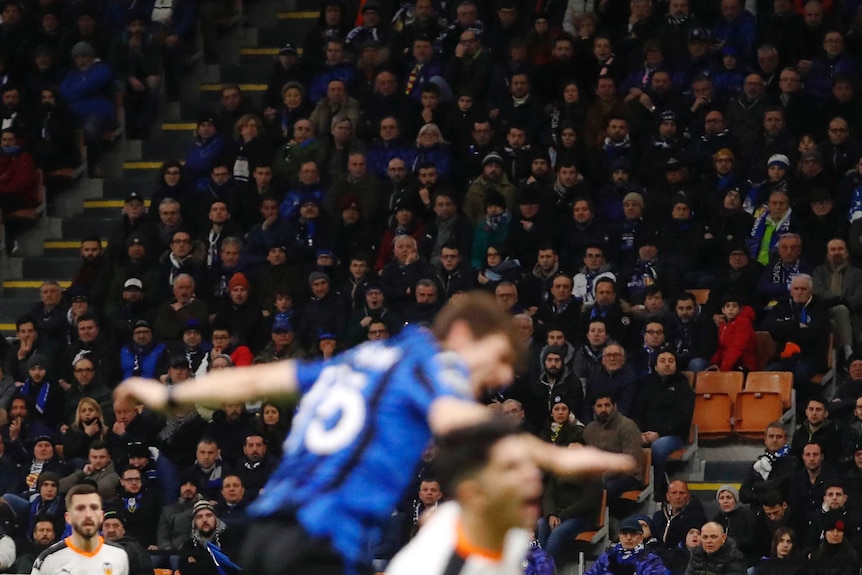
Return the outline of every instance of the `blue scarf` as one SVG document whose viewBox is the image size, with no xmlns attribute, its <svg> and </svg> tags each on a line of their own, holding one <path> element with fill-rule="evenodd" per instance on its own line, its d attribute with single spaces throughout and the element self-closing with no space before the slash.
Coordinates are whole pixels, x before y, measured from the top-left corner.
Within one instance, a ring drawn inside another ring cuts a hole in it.
<svg viewBox="0 0 862 575">
<path fill-rule="evenodd" d="M 502 214 L 494 216 L 486 216 L 485 230 L 489 231 L 496 231 L 501 228 L 506 229 L 510 224 L 512 217 L 509 212 L 503 212 Z"/>
<path fill-rule="evenodd" d="M 36 408 L 39 413 L 44 415 L 47 404 L 48 397 L 50 389 L 50 384 L 46 380 L 40 387 L 36 399 Z M 26 378 L 24 384 L 20 390 L 20 395 L 27 397 L 30 397 L 31 386 L 33 383 L 30 378 Z"/>
<path fill-rule="evenodd" d="M 218 546 L 211 542 L 206 542 L 206 548 L 212 559 L 219 575 L 226 575 L 229 573 L 225 569 L 225 567 L 235 571 L 240 571 L 243 569 L 235 564 Z"/>
<path fill-rule="evenodd" d="M 857 180 L 856 186 L 854 188 L 848 213 L 848 219 L 850 223 L 854 222 L 858 218 L 862 217 L 862 180 Z"/>
</svg>

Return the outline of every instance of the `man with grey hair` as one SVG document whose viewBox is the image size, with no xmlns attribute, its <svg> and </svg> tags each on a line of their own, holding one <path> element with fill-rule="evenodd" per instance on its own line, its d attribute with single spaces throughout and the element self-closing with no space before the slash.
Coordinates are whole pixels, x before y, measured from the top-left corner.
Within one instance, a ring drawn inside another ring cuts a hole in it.
<svg viewBox="0 0 862 575">
<path fill-rule="evenodd" d="M 790 282 L 790 296 L 780 299 L 767 325 L 768 330 L 777 343 L 777 357 L 765 367 L 769 371 L 792 371 L 794 378 L 794 386 L 797 396 L 796 404 L 799 411 L 807 405 L 808 398 L 819 393 L 819 385 L 810 382 L 814 376 L 827 370 L 827 352 L 829 344 L 830 324 L 829 310 L 814 292 L 813 278 L 807 274 L 797 274 Z"/>
<path fill-rule="evenodd" d="M 181 273 L 174 280 L 172 288 L 173 298 L 159 307 L 154 325 L 154 331 L 162 340 L 175 341 L 181 337 L 181 331 L 188 323 L 196 321 L 200 327 L 207 324 L 209 313 L 208 305 L 202 300 L 195 298 L 195 281 L 189 274 Z"/>
<path fill-rule="evenodd" d="M 427 278 L 423 278 L 417 282 L 414 292 L 414 300 L 405 306 L 404 315 L 405 323 L 410 324 L 430 325 L 441 307 L 441 302 L 438 296 L 438 287 L 435 281 Z"/>
<path fill-rule="evenodd" d="M 784 233 L 777 242 L 778 257 L 766 265 L 758 282 L 758 293 L 768 301 L 780 301 L 787 297 L 792 279 L 800 273 L 810 273 L 811 269 L 808 263 L 801 258 L 802 242 L 800 235 L 796 233 Z M 779 234 L 779 229 L 774 232 Z"/>
<path fill-rule="evenodd" d="M 419 280 L 435 277 L 434 268 L 419 256 L 417 240 L 410 235 L 400 235 L 394 241 L 393 258 L 384 268 L 381 274 L 380 281 L 386 301 L 399 313 L 403 313 L 409 302 L 415 300 L 414 293 Z"/>
</svg>

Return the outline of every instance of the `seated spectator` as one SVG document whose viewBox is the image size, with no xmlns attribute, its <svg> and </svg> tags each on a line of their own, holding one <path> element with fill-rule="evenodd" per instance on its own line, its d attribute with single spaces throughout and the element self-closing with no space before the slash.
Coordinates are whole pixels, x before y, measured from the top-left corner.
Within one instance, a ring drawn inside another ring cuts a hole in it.
<svg viewBox="0 0 862 575">
<path fill-rule="evenodd" d="M 560 402 L 564 403 L 576 414 L 586 408 L 583 404 L 583 392 L 579 380 L 572 374 L 564 363 L 565 352 L 562 348 L 555 346 L 547 346 L 542 350 L 540 358 L 541 370 L 536 380 L 532 380 L 527 383 L 536 408 L 531 411 L 529 419 L 532 426 L 537 429 L 546 429 L 552 420 L 553 407 Z"/>
<path fill-rule="evenodd" d="M 204 325 L 208 322 L 209 308 L 205 302 L 195 297 L 195 280 L 189 274 L 181 273 L 174 278 L 173 285 L 173 297 L 159 308 L 154 325 L 154 330 L 161 339 L 168 341 L 173 341 L 182 336 L 181 332 L 183 327 L 191 320 L 197 321 L 199 325 Z"/>
<path fill-rule="evenodd" d="M 583 434 L 584 424 L 578 421 L 575 416 L 575 411 L 572 410 L 566 402 L 561 400 L 554 403 L 551 409 L 550 422 L 545 427 L 541 429 L 540 435 L 542 439 L 561 446 L 568 446 L 575 443 L 579 444 L 583 444 Z"/>
<path fill-rule="evenodd" d="M 813 270 L 814 293 L 829 309 L 831 324 L 835 326 L 832 331 L 835 339 L 834 348 L 842 350 L 846 361 L 851 357 L 854 340 L 853 333 L 859 333 L 861 323 L 859 317 L 862 310 L 862 269 L 850 264 L 846 240 L 834 235 L 835 239 L 831 239 L 826 245 L 826 261 Z"/>
<path fill-rule="evenodd" d="M 83 469 L 75 471 L 61 479 L 59 483 L 60 493 L 65 494 L 74 486 L 86 479 L 93 481 L 97 484 L 100 495 L 104 501 L 113 499 L 116 494 L 119 483 L 119 478 L 116 472 L 108 450 L 108 445 L 105 441 L 91 442 L 88 454 L 88 463 L 84 465 Z"/>
<path fill-rule="evenodd" d="M 718 325 L 722 316 L 721 310 L 725 297 L 731 294 L 738 299 L 739 306 L 760 305 L 760 298 L 757 293 L 756 285 L 760 274 L 757 263 L 750 258 L 747 249 L 739 239 L 728 244 L 726 265 L 713 276 L 708 300 L 702 307 L 702 311 L 711 316 L 714 322 Z"/>
<path fill-rule="evenodd" d="M 19 552 L 13 569 L 17 572 L 24 573 L 32 570 L 33 564 L 43 551 L 55 543 L 58 539 L 53 521 L 49 518 L 44 516 L 35 517 L 34 525 L 28 534 L 28 541 L 24 549 Z"/>
<path fill-rule="evenodd" d="M 140 469 L 129 467 L 122 471 L 120 478 L 120 487 L 115 502 L 106 501 L 105 505 L 109 508 L 115 508 L 122 520 L 126 533 L 145 548 L 155 545 L 159 517 L 161 510 L 161 503 L 153 488 L 144 483 L 144 478 Z"/>
<path fill-rule="evenodd" d="M 846 527 L 841 512 L 831 511 L 824 519 L 824 536 L 818 547 L 810 556 L 811 566 L 809 572 L 815 575 L 824 575 L 837 572 L 849 574 L 855 572 L 858 568 L 859 556 L 845 532 Z"/>
<path fill-rule="evenodd" d="M 477 279 L 479 286 L 489 291 L 496 291 L 501 285 L 506 284 L 512 285 L 516 290 L 521 278 L 521 269 L 519 261 L 509 256 L 502 245 L 489 245 L 485 253 L 485 259 L 478 272 Z"/>
<path fill-rule="evenodd" d="M 797 411 L 801 410 L 809 398 L 816 393 L 819 386 L 810 382 L 812 376 L 825 371 L 826 353 L 829 342 L 829 312 L 818 296 L 813 293 L 813 280 L 808 274 L 798 274 L 790 282 L 790 296 L 780 300 L 775 308 L 767 325 L 771 336 L 777 341 L 777 356 L 766 366 L 766 370 L 792 371 L 794 375 L 794 388 L 797 394 Z"/>
<path fill-rule="evenodd" d="M 295 335 L 293 324 L 291 320 L 285 317 L 283 318 L 276 318 L 273 322 L 271 329 L 271 341 L 265 345 L 261 351 L 254 357 L 254 363 L 268 363 L 281 360 L 290 359 L 302 359 L 307 355 Z"/>
<path fill-rule="evenodd" d="M 573 292 L 573 283 L 572 278 L 560 272 L 552 281 L 550 288 L 550 297 L 539 305 L 534 317 L 535 326 L 539 333 L 545 333 L 548 328 L 552 326 L 560 327 L 567 339 L 577 340 L 582 330 L 580 325 L 582 304 Z"/>
<path fill-rule="evenodd" d="M 605 348 L 611 341 L 607 332 L 606 324 L 601 318 L 590 319 L 586 335 L 586 341 L 575 350 L 572 366 L 574 374 L 584 383 L 602 369 L 602 358 Z M 552 330 L 548 330 L 549 337 Z"/>
<path fill-rule="evenodd" d="M 384 231 L 380 243 L 380 247 L 374 268 L 379 273 L 388 264 L 392 261 L 395 249 L 395 240 L 402 236 L 410 236 L 418 242 L 425 236 L 424 227 L 418 214 L 418 210 L 415 204 L 404 198 L 396 202 L 392 209 L 394 220 L 393 224 Z"/>
<path fill-rule="evenodd" d="M 211 437 L 219 447 L 220 456 L 233 468 L 241 455 L 245 439 L 253 430 L 254 416 L 245 410 L 243 404 L 224 404 L 221 409 L 216 410 L 205 434 L 206 437 Z"/>
<path fill-rule="evenodd" d="M 184 175 L 189 179 L 194 190 L 199 193 L 206 190 L 210 180 L 210 174 L 216 160 L 226 149 L 226 139 L 218 132 L 215 114 L 204 112 L 198 118 L 193 144 L 186 156 L 184 167 Z"/>
<path fill-rule="evenodd" d="M 30 459 L 36 439 L 42 437 L 51 437 L 51 430 L 44 422 L 31 416 L 35 406 L 24 397 L 17 394 L 10 398 L 6 405 L 8 422 L 2 426 L 2 436 L 6 444 L 6 448 L 13 459 L 22 462 Z"/>
<path fill-rule="evenodd" d="M 617 279 L 605 257 L 605 247 L 600 245 L 586 247 L 583 258 L 583 265 L 574 277 L 575 287 L 573 291 L 574 295 L 581 303 L 584 310 L 590 310 L 595 302 L 595 284 L 599 278 L 608 278 L 614 281 Z"/>
<path fill-rule="evenodd" d="M 441 308 L 443 303 L 439 298 L 437 284 L 433 279 L 425 278 L 418 281 L 414 291 L 414 301 L 408 302 L 403 309 L 403 313 L 405 324 L 430 326 L 433 322 L 434 318 Z"/>
<path fill-rule="evenodd" d="M 231 559 L 237 560 L 239 556 L 238 533 L 233 532 L 224 522 L 215 515 L 215 507 L 208 501 L 202 500 L 195 503 L 193 513 L 191 535 L 187 537 L 180 550 L 180 569 L 184 574 L 193 575 L 203 575 L 221 569 L 220 565 L 231 568 Z M 222 558 L 221 562 L 217 563 L 211 550 L 210 545 L 218 549 L 229 560 Z"/>
<path fill-rule="evenodd" d="M 746 571 L 745 559 L 733 539 L 728 537 L 721 525 L 715 522 L 710 522 L 703 525 L 701 532 L 701 546 L 692 550 L 689 564 L 686 570 L 686 574 L 691 575 L 697 573 L 711 573 L 717 575 L 743 575 Z"/>
<path fill-rule="evenodd" d="M 68 344 L 68 323 L 67 319 L 68 305 L 63 301 L 62 292 L 58 283 L 54 281 L 44 281 L 39 289 L 40 301 L 32 307 L 29 313 L 34 327 L 45 343 L 49 343 L 55 346 L 64 346 Z M 48 358 L 53 360 L 52 355 L 48 349 L 44 349 L 45 354 Z M 19 361 L 26 360 L 26 358 L 18 357 Z M 56 363 L 52 360 L 51 367 Z M 25 364 L 20 366 L 26 368 Z"/>
<path fill-rule="evenodd" d="M 583 312 L 580 323 L 582 327 L 589 324 L 592 319 L 602 319 L 605 323 L 608 335 L 617 343 L 624 347 L 631 344 L 631 318 L 623 310 L 620 301 L 616 283 L 609 278 L 600 278 L 595 281 L 595 302 L 592 308 Z"/>
<path fill-rule="evenodd" d="M 643 453 L 641 445 L 642 441 L 641 433 L 634 421 L 617 411 L 613 398 L 609 395 L 596 396 L 592 404 L 594 419 L 584 430 L 584 443 L 589 446 L 595 447 L 614 453 L 625 453 L 631 455 L 638 464 L 630 474 L 617 474 L 605 473 L 602 477 L 609 501 L 615 500 L 624 492 L 642 487 L 644 479 L 641 474 Z"/>
<path fill-rule="evenodd" d="M 637 519 L 631 517 L 624 520 L 620 527 L 619 534 L 620 542 L 601 555 L 591 567 L 586 571 L 586 575 L 609 575 L 616 574 L 623 570 L 639 575 L 660 575 L 665 573 L 665 568 L 659 556 L 643 548 L 643 530 Z"/>
<path fill-rule="evenodd" d="M 210 342 L 205 340 L 203 336 L 206 327 L 197 320 L 191 319 L 182 326 L 178 334 L 180 341 L 171 340 L 166 343 L 167 351 L 162 355 L 159 366 L 160 379 L 165 380 L 170 367 L 172 367 L 176 360 L 182 360 L 177 363 L 183 364 L 192 373 L 197 373 L 211 349 Z"/>
<path fill-rule="evenodd" d="M 77 125 L 83 130 L 88 149 L 89 174 L 97 177 L 101 172 L 100 164 L 102 152 L 101 140 L 105 132 L 113 129 L 116 123 L 116 110 L 111 96 L 113 89 L 113 72 L 107 63 L 97 58 L 97 53 L 92 45 L 84 41 L 80 41 L 71 48 L 71 57 L 75 68 L 69 71 L 60 86 L 60 93 L 64 100 L 75 115 Z"/>
<path fill-rule="evenodd" d="M 753 558 L 755 539 L 754 529 L 755 525 L 755 516 L 748 507 L 740 504 L 738 490 L 730 485 L 721 485 L 716 492 L 716 500 L 719 510 L 712 520 L 723 527 L 726 535 L 735 542 L 740 552 L 749 559 Z"/>
<path fill-rule="evenodd" d="M 726 294 L 722 307 L 721 321 L 718 326 L 718 347 L 711 359 L 711 365 L 706 370 L 727 372 L 737 370 L 741 370 L 746 372 L 756 370 L 758 366 L 757 361 L 754 328 L 753 324 L 755 319 L 754 310 L 749 306 L 740 307 L 739 298 L 732 294 Z"/>
<path fill-rule="evenodd" d="M 801 458 L 803 446 L 807 443 L 816 442 L 821 446 L 824 461 L 830 465 L 837 467 L 840 461 L 841 445 L 840 430 L 836 422 L 829 418 L 828 404 L 823 397 L 815 396 L 808 400 L 805 409 L 805 418 L 793 434 L 791 454 Z"/>
<path fill-rule="evenodd" d="M 264 436 L 257 431 L 252 431 L 246 435 L 242 449 L 242 455 L 236 462 L 235 471 L 245 489 L 245 495 L 249 501 L 253 501 L 263 489 L 269 477 L 276 469 L 278 462 L 275 457 L 268 453 L 268 447 Z"/>
<path fill-rule="evenodd" d="M 216 511 L 221 520 L 229 527 L 242 527 L 246 519 L 246 509 L 249 505 L 249 501 L 245 496 L 245 488 L 240 477 L 234 474 L 229 474 L 224 478 L 220 495 L 216 507 Z"/>
<path fill-rule="evenodd" d="M 509 211 L 515 209 L 515 189 L 503 170 L 503 158 L 496 152 L 490 152 L 482 161 L 482 173 L 474 179 L 467 192 L 462 208 L 469 220 L 475 224 L 481 223 L 485 216 L 484 206 L 487 193 L 490 189 L 500 193 L 506 201 L 506 206 Z"/>
<path fill-rule="evenodd" d="M 251 285 L 245 274 L 236 272 L 230 279 L 228 286 L 228 298 L 214 306 L 212 321 L 222 322 L 228 325 L 230 330 L 235 336 L 240 344 L 256 349 L 260 348 L 260 329 L 263 320 L 260 308 L 250 297 L 249 293 Z"/>
<path fill-rule="evenodd" d="M 786 432 L 781 422 L 773 422 L 767 426 L 764 436 L 765 452 L 757 458 L 745 476 L 739 491 L 739 501 L 755 508 L 760 505 L 766 505 L 763 500 L 766 493 L 777 492 L 782 498 L 787 499 L 790 477 L 796 472 L 799 466 L 799 459 L 791 453 Z"/>
<path fill-rule="evenodd" d="M 436 273 L 433 278 L 437 281 L 443 299 L 447 301 L 455 294 L 468 291 L 476 287 L 476 281 L 472 270 L 469 265 L 462 257 L 461 249 L 456 241 L 449 241 L 440 247 L 439 261 L 436 266 Z M 442 200 L 445 196 L 438 195 Z"/>
<path fill-rule="evenodd" d="M 133 443 L 139 443 L 145 446 L 156 446 L 159 430 L 152 418 L 152 414 L 145 412 L 139 413 L 134 401 L 115 399 L 113 404 L 114 422 L 107 436 L 107 441 L 114 459 L 118 461 L 128 461 L 127 446 Z"/>
<path fill-rule="evenodd" d="M 251 365 L 253 360 L 253 355 L 251 349 L 245 345 L 240 345 L 229 324 L 215 319 L 211 327 L 212 350 L 203 358 L 198 371 L 211 369 L 215 358 L 221 355 L 226 356 L 234 367 Z"/>
<path fill-rule="evenodd" d="M 820 511 L 828 483 L 839 480 L 839 472 L 824 461 L 821 446 L 817 443 L 811 442 L 805 444 L 802 448 L 802 456 L 803 468 L 790 477 L 788 502 L 794 513 L 797 530 L 801 541 L 807 541 L 807 533 L 812 520 Z"/>
<path fill-rule="evenodd" d="M 660 500 L 668 490 L 666 470 L 667 459 L 672 452 L 683 448 L 687 440 L 694 412 L 694 392 L 683 374 L 678 371 L 678 366 L 674 352 L 664 350 L 656 353 L 655 370 L 641 384 L 640 396 L 635 403 L 635 420 L 642 431 L 642 442 L 651 448 L 655 480 L 655 498 Z"/>
<path fill-rule="evenodd" d="M 701 528 L 692 524 L 689 527 L 684 540 L 672 549 L 666 549 L 662 547 L 656 551 L 662 559 L 662 561 L 671 575 L 684 575 L 691 558 L 691 552 L 696 548 L 700 548 L 700 538 Z"/>
<path fill-rule="evenodd" d="M 681 543 L 685 542 L 691 526 L 702 525 L 707 521 L 700 499 L 692 498 L 686 481 L 675 480 L 670 482 L 664 501 L 654 514 L 652 520 L 652 526 L 666 549 L 674 549 Z"/>
<path fill-rule="evenodd" d="M 763 265 L 769 265 L 773 255 L 777 252 L 778 243 L 783 235 L 796 231 L 796 226 L 787 192 L 780 189 L 774 189 L 769 195 L 766 205 L 758 210 L 755 214 L 755 219 L 750 237 L 746 241 L 751 259 Z"/>
<path fill-rule="evenodd" d="M 612 343 L 605 347 L 601 360 L 602 368 L 586 380 L 585 393 L 585 400 L 582 419 L 587 422 L 592 421 L 592 413 L 588 412 L 587 406 L 593 404 L 595 398 L 609 393 L 614 399 L 615 409 L 625 416 L 633 416 L 636 398 L 639 392 L 640 384 L 635 368 L 627 359 L 625 350 L 620 344 Z"/>
<path fill-rule="evenodd" d="M 112 388 L 116 386 L 118 373 L 116 350 L 115 345 L 110 341 L 110 337 L 94 313 L 88 313 L 78 317 L 77 328 L 78 338 L 67 347 L 61 357 L 61 365 L 64 369 L 60 370 L 59 374 L 63 380 L 71 380 L 73 375 L 72 370 L 74 360 L 79 357 L 86 356 L 93 362 L 96 370 L 94 383 L 100 386 Z"/>
<path fill-rule="evenodd" d="M 128 557 L 130 575 L 137 574 L 142 575 L 153 570 L 151 558 L 142 542 L 135 537 L 126 534 L 126 519 L 121 513 L 115 510 L 105 511 L 102 523 L 102 530 L 105 541 L 110 542 L 124 549 Z"/>
<path fill-rule="evenodd" d="M 60 428 L 64 457 L 74 465 L 82 467 L 85 460 L 93 443 L 97 442 L 104 442 L 109 429 L 105 422 L 101 405 L 94 399 L 87 397 L 82 397 L 77 404 L 75 415 L 70 425 L 63 424 Z M 109 406 L 110 394 L 106 399 Z"/>
<path fill-rule="evenodd" d="M 543 515 L 537 527 L 537 536 L 542 548 L 552 555 L 558 557 L 566 544 L 578 534 L 591 528 L 598 508 L 596 504 L 600 499 L 601 482 L 592 477 L 570 478 L 551 476 L 546 487 L 543 503 Z"/>
<path fill-rule="evenodd" d="M 287 189 L 295 186 L 303 164 L 313 162 L 318 166 L 323 164 L 323 147 L 319 140 L 315 139 L 314 127 L 308 119 L 299 119 L 294 124 L 291 138 L 276 150 L 272 166 L 273 182 L 278 189 Z M 303 181 L 300 176 L 299 181 Z"/>
<path fill-rule="evenodd" d="M 139 376 L 152 379 L 160 376 L 158 363 L 166 348 L 164 344 L 154 340 L 151 325 L 145 320 L 138 320 L 133 326 L 131 342 L 124 345 L 120 350 L 120 368 L 122 372 L 122 380 L 134 376 Z"/>
<path fill-rule="evenodd" d="M 4 243 L 7 255 L 14 253 L 17 249 L 16 237 L 20 224 L 8 215 L 18 210 L 38 207 L 41 203 L 38 185 L 36 167 L 32 156 L 18 144 L 15 132 L 10 128 L 4 128 L 0 134 L 0 210 L 4 214 L 5 234 Z"/>
<path fill-rule="evenodd" d="M 189 527 L 192 522 L 193 505 L 199 500 L 196 478 L 189 472 L 180 477 L 179 497 L 177 501 L 163 507 L 158 523 L 157 536 L 157 546 L 160 551 L 178 552 L 188 536 Z"/>
<path fill-rule="evenodd" d="M 843 481 L 834 480 L 827 483 L 819 514 L 815 512 L 811 518 L 808 530 L 807 540 L 803 549 L 814 551 L 825 538 L 826 532 L 832 524 L 832 521 L 838 518 L 844 523 L 845 538 L 850 542 L 854 549 L 858 547 L 862 533 L 862 517 L 847 506 L 848 500 L 848 495 L 844 487 Z"/>
</svg>

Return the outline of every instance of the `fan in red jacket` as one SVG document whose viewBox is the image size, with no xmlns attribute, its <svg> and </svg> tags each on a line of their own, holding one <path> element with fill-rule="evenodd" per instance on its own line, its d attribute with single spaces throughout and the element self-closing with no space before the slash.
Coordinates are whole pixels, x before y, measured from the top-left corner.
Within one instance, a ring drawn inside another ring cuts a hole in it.
<svg viewBox="0 0 862 575">
<path fill-rule="evenodd" d="M 718 327 L 718 335 L 719 345 L 711 360 L 710 370 L 729 371 L 740 369 L 751 371 L 757 369 L 755 334 L 754 326 L 755 314 L 750 306 L 740 307 L 739 303 L 735 297 L 728 294 L 725 298 L 722 308 L 724 320 Z"/>
<path fill-rule="evenodd" d="M 32 156 L 18 145 L 15 133 L 9 129 L 4 129 L 0 135 L 0 211 L 5 216 L 12 212 L 23 209 L 38 207 L 40 202 L 39 193 L 38 176 Z M 15 236 L 16 228 L 13 221 L 7 220 L 5 228 L 5 242 L 7 253 L 13 253 L 16 248 Z"/>
</svg>

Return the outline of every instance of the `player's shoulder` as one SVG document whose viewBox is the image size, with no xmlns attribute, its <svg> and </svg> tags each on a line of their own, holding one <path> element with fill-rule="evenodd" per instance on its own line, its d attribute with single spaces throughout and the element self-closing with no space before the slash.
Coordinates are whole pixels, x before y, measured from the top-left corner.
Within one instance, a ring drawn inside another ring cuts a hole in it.
<svg viewBox="0 0 862 575">
<path fill-rule="evenodd" d="M 68 548 L 64 539 L 52 545 L 40 553 L 33 565 L 34 569 L 40 569 L 45 562 L 47 560 L 53 555 Z"/>
</svg>

